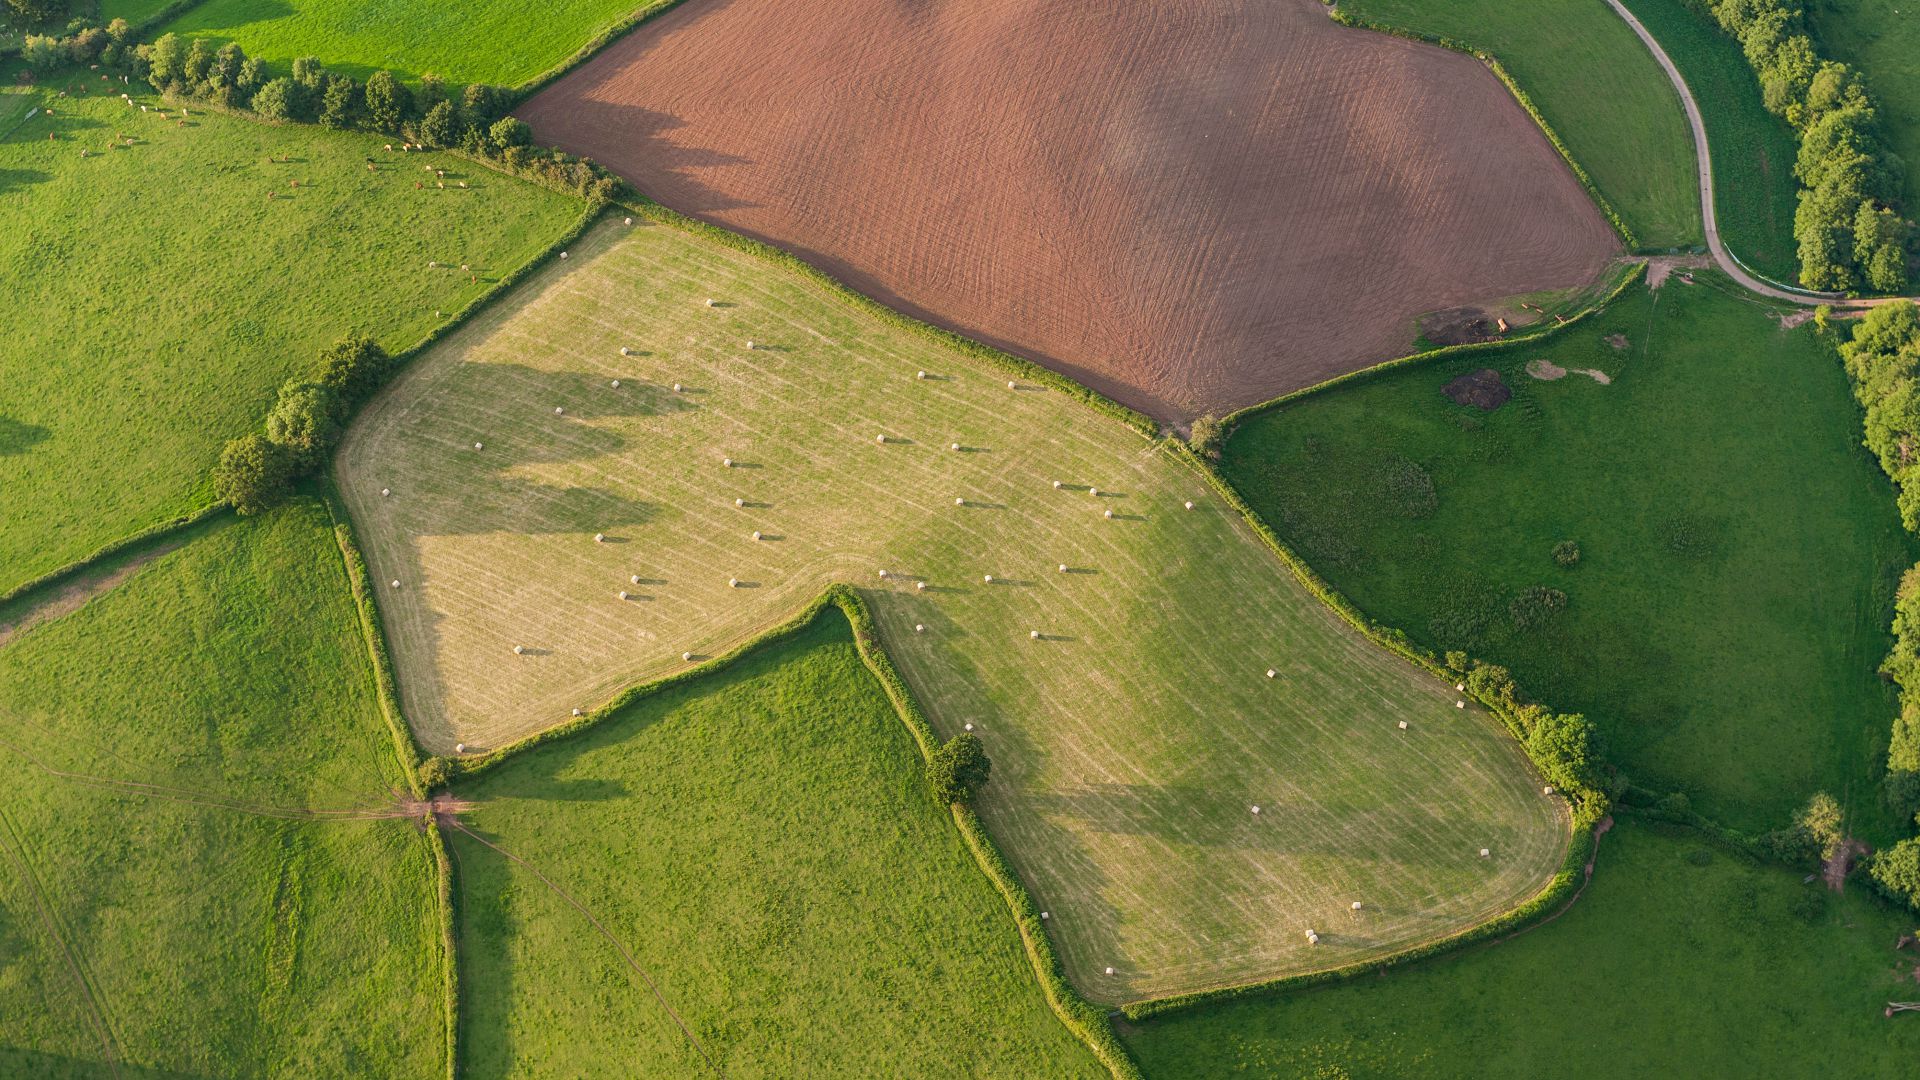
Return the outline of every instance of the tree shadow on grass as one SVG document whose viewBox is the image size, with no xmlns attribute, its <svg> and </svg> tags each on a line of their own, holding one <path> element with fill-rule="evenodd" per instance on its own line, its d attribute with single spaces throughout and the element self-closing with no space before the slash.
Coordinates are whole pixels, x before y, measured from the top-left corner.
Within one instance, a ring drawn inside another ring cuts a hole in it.
<svg viewBox="0 0 1920 1080">
<path fill-rule="evenodd" d="M 5 416 L 0 416 L 0 457 L 22 454 L 38 443 L 47 439 L 51 434 L 50 430 L 42 426 L 15 420 Z M 4 180 L 0 177 L 0 189 L 4 188 Z"/>
</svg>

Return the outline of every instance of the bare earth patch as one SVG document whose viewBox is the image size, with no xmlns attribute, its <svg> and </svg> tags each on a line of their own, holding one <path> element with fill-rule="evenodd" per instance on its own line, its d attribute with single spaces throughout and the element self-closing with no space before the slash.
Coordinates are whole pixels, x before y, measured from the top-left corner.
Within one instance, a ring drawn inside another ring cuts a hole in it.
<svg viewBox="0 0 1920 1080">
<path fill-rule="evenodd" d="M 139 556 L 106 572 L 82 576 L 68 583 L 49 597 L 8 621 L 0 622 L 0 646 L 4 646 L 15 636 L 37 625 L 73 612 L 89 600 L 115 587 L 153 560 L 178 548 L 181 544 L 175 543 L 162 546 Z"/>
<path fill-rule="evenodd" d="M 1692 277 L 1683 272 L 1687 270 L 1708 268 L 1713 265 L 1711 257 L 1703 255 L 1694 256 L 1662 256 L 1647 259 L 1647 284 L 1650 289 L 1657 289 L 1676 271 L 1682 272 L 1682 276 L 1690 282 Z"/>
<path fill-rule="evenodd" d="M 624 38 L 520 109 L 541 143 L 594 156 L 670 207 L 783 246 L 888 305 L 1032 358 L 1165 421 L 1228 411 L 1411 351 L 1420 314 L 1594 282 L 1618 249 L 1615 235 L 1534 123 L 1479 61 L 1448 50 L 1331 23 L 1316 0 L 1186 0 L 1162 5 L 1093 0 L 856 0 L 800 7 L 777 0 L 690 0 Z"/>
<path fill-rule="evenodd" d="M 1562 378 L 1571 373 L 1584 375 L 1603 385 L 1609 385 L 1612 380 L 1608 374 L 1598 369 L 1567 369 L 1544 359 L 1535 359 L 1528 362 L 1526 369 L 1528 375 L 1535 379 L 1543 381 L 1554 381 Z"/>
</svg>

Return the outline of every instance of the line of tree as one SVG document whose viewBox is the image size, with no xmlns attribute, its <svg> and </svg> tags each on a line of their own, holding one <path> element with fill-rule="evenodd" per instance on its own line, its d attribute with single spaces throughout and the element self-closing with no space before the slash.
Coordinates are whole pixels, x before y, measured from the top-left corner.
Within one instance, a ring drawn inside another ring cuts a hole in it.
<svg viewBox="0 0 1920 1080">
<path fill-rule="evenodd" d="M 297 480 L 320 470 L 353 412 L 383 384 L 394 366 L 391 357 L 378 343 L 363 335 L 351 335 L 323 351 L 310 375 L 283 384 L 261 430 L 227 442 L 212 475 L 215 493 L 242 515 L 251 515 L 279 503 Z"/>
<path fill-rule="evenodd" d="M 1598 732 L 1584 714 L 1562 714 L 1527 699 L 1507 667 L 1469 658 L 1464 652 L 1455 651 L 1445 654 L 1444 665 L 1461 678 L 1461 685 L 1477 699 L 1494 704 L 1501 711 L 1530 758 L 1546 779 L 1587 817 L 1597 820 L 1611 802 L 1611 790 L 1627 783 L 1604 760 Z"/>
<path fill-rule="evenodd" d="M 456 150 L 494 162 L 511 172 L 593 199 L 611 199 L 621 183 L 591 160 L 533 146 L 530 128 L 521 120 L 506 115 L 507 94 L 486 84 L 471 84 L 456 92 L 435 75 L 427 74 L 413 87 L 386 71 L 374 72 L 364 82 L 328 69 L 311 56 L 293 61 L 290 75 L 275 76 L 260 60 L 248 58 L 237 43 L 214 44 L 203 38 L 184 39 L 171 32 L 135 50 L 136 73 L 166 95 L 210 102 L 228 109 L 245 110 L 272 121 L 315 123 L 338 129 L 355 129 L 396 136 L 424 147 Z"/>
<path fill-rule="evenodd" d="M 1875 106 L 1860 75 L 1844 63 L 1820 57 L 1807 30 L 1804 5 L 1797 0 L 1711 0 L 1710 11 L 1720 27 L 1736 39 L 1759 80 L 1766 109 L 1783 118 L 1799 134 L 1800 146 L 1794 170 L 1801 187 L 1795 221 L 1801 283 L 1818 290 L 1900 292 L 1906 288 L 1915 229 L 1901 211 L 1906 164 L 1884 144 Z"/>
<path fill-rule="evenodd" d="M 123 71 L 132 55 L 131 28 L 125 19 L 115 18 L 102 27 L 84 18 L 76 18 L 69 23 L 62 35 L 25 35 L 20 52 L 24 68 L 23 79 L 42 76 L 62 66 L 98 63 L 107 68 Z"/>
<path fill-rule="evenodd" d="M 1859 320 L 1839 351 L 1865 413 L 1864 442 L 1896 484 L 1902 522 L 1909 531 L 1920 532 L 1920 304 L 1902 301 L 1879 304 Z M 1900 687 L 1900 709 L 1892 727 L 1884 789 L 1889 805 L 1920 827 L 1920 565 L 1905 572 L 1895 596 L 1894 643 L 1880 670 Z M 1886 893 L 1920 910 L 1920 838 L 1909 838 L 1875 855 L 1868 866 L 1870 878 Z"/>
</svg>

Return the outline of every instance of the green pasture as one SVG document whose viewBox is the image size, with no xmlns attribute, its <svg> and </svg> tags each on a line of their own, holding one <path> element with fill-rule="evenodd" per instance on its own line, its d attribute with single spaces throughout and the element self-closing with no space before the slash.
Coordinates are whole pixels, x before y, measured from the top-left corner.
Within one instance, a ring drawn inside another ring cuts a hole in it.
<svg viewBox="0 0 1920 1080">
<path fill-rule="evenodd" d="M 403 0 L 375 5 L 346 0 L 204 0 L 167 24 L 161 31 L 238 41 L 247 53 L 286 69 L 298 56 L 317 56 L 331 69 L 361 77 L 385 69 L 409 81 L 431 72 L 454 84 L 479 82 L 503 86 L 521 85 L 570 57 L 599 33 L 659 0 L 550 0 L 538 4 L 501 0 L 454 3 L 443 0 Z"/>
<path fill-rule="evenodd" d="M 1324 989 L 1185 1011 L 1122 1032 L 1153 1080 L 1322 1077 L 1356 1080 L 1524 1079 L 1569 1073 L 1616 1078 L 1897 1078 L 1909 1076 L 1920 1051 L 1920 1025 L 1882 1017 L 1887 1000 L 1913 1000 L 1915 954 L 1892 949 L 1897 936 L 1914 928 L 1913 916 L 1892 913 L 1853 883 L 1841 897 L 1791 871 L 1753 866 L 1684 832 L 1628 824 L 1604 837 L 1589 890 L 1563 917 L 1505 942 Z"/>
<path fill-rule="evenodd" d="M 1689 6 L 1686 0 L 1623 0 L 1678 66 L 1701 110 L 1713 158 L 1716 213 L 1723 242 L 1749 268 L 1782 283 L 1797 284 L 1799 268 L 1794 223 L 1798 186 L 1792 172 L 1798 151 L 1797 137 L 1784 121 L 1765 111 L 1758 82 L 1737 41 L 1719 29 L 1710 15 Z"/>
<path fill-rule="evenodd" d="M 31 93 L 37 114 L 10 124 L 4 119 L 16 94 L 0 95 L 0 276 L 8 282 L 8 331 L 0 340 L 0 593 L 155 523 L 190 512 L 211 500 L 203 481 L 224 440 L 256 427 L 283 379 L 310 368 L 319 349 L 355 329 L 375 334 L 392 350 L 410 346 L 576 221 L 581 203 L 447 156 L 389 154 L 375 137 L 244 121 L 195 110 L 187 120 L 123 103 L 118 84 L 79 71 Z M 447 170 L 446 188 L 423 168 L 429 164 Z"/>
<path fill-rule="evenodd" d="M 944 738 L 973 725 L 996 764 L 982 814 L 1043 908 L 1072 978 L 1094 999 L 1110 1002 L 1289 973 L 1392 952 L 1470 927 L 1533 896 L 1560 863 L 1569 838 L 1564 805 L 1544 795 L 1509 735 L 1478 709 L 1456 709 L 1454 689 L 1368 642 L 1309 593 L 1181 457 L 1067 396 L 881 320 L 782 264 L 676 227 L 614 216 L 418 360 L 356 421 L 335 463 L 372 569 L 409 719 L 428 751 L 491 749 L 603 704 L 624 688 L 720 654 L 794 614 L 834 581 L 853 582 L 872 602 L 882 639 Z"/>
<path fill-rule="evenodd" d="M 1907 163 L 1906 215 L 1911 218 L 1920 212 L 1920 6 L 1905 0 L 1810 0 L 1807 7 L 1822 55 L 1848 63 L 1865 76 L 1870 93 L 1878 104 L 1883 133 L 1893 149 Z"/>
<path fill-rule="evenodd" d="M 1447 38 L 1495 55 L 1534 103 L 1646 249 L 1690 248 L 1704 244 L 1696 187 L 1694 154 L 1679 100 L 1663 72 L 1630 28 L 1600 0 L 1532 0 L 1520 6 L 1505 0 L 1342 0 L 1341 9 L 1374 23 Z"/>
<path fill-rule="evenodd" d="M 332 525 L 318 505 L 304 501 L 252 522 L 208 525 L 76 610 L 26 630 L 0 646 L 0 976 L 0 1075 L 24 1077 L 432 1076 L 445 1071 L 442 961 L 431 852 L 415 821 L 355 815 L 393 808 L 406 785 L 373 693 L 373 676 Z"/>
<path fill-rule="evenodd" d="M 707 1067 L 642 980 L 583 915 L 534 875 L 536 871 L 570 894 L 622 941 L 725 1076 L 1101 1077 L 1107 1075 L 1047 1007 L 1004 901 L 976 865 L 947 812 L 927 795 L 919 749 L 855 649 L 846 618 L 832 607 L 794 636 L 764 647 L 718 675 L 644 699 L 578 736 L 544 747 L 455 787 L 455 795 L 478 804 L 463 819 L 479 836 L 525 862 L 520 864 L 456 830 L 463 1053 L 468 1077 L 695 1076 Z"/>
<path fill-rule="evenodd" d="M 1586 711 L 1606 734 L 1611 756 L 1639 786 L 1686 791 L 1700 811 L 1742 829 L 1780 826 L 1813 791 L 1827 789 L 1849 805 L 1856 827 L 1877 840 L 1891 835 L 1876 789 L 1896 701 L 1875 671 L 1889 644 L 1892 588 L 1916 551 L 1900 527 L 1888 482 L 1860 446 L 1860 419 L 1837 356 L 1810 326 L 1791 331 L 1716 274 L 1700 273 L 1692 286 L 1675 276 L 1655 293 L 1637 285 L 1603 313 L 1542 344 L 1413 366 L 1302 399 L 1245 423 L 1226 446 L 1225 472 L 1263 517 L 1365 611 L 1428 646 L 1510 665 L 1524 691 L 1562 711 Z M 1492 414 L 1452 403 L 1441 392 L 1450 379 L 1486 365 L 1499 371 L 1514 398 Z M 1536 585 L 1565 593 L 1564 611 L 1537 611 L 1521 598 Z M 1540 360 L 1571 370 L 1556 382 L 1532 378 L 1525 368 Z M 1555 564 L 1553 548 L 1574 540 L 1582 556 L 1572 569 Z"/>
</svg>

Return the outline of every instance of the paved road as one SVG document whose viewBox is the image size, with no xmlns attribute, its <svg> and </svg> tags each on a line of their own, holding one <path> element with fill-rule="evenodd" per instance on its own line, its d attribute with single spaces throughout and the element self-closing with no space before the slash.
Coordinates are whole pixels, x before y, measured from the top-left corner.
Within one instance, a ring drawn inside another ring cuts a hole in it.
<svg viewBox="0 0 1920 1080">
<path fill-rule="evenodd" d="M 1785 289 L 1760 279 L 1744 268 L 1725 247 L 1719 232 L 1715 211 L 1711 156 L 1702 114 L 1695 99 L 1677 67 L 1652 34 L 1619 0 L 1606 0 L 1609 6 L 1633 29 L 1666 73 L 1681 99 L 1690 125 L 1697 158 L 1698 178 L 1704 229 L 1710 251 L 1719 267 L 1734 280 L 1754 292 L 1771 298 L 1809 305 L 1834 302 L 1843 298 L 1836 294 L 1824 294 Z"/>
</svg>

